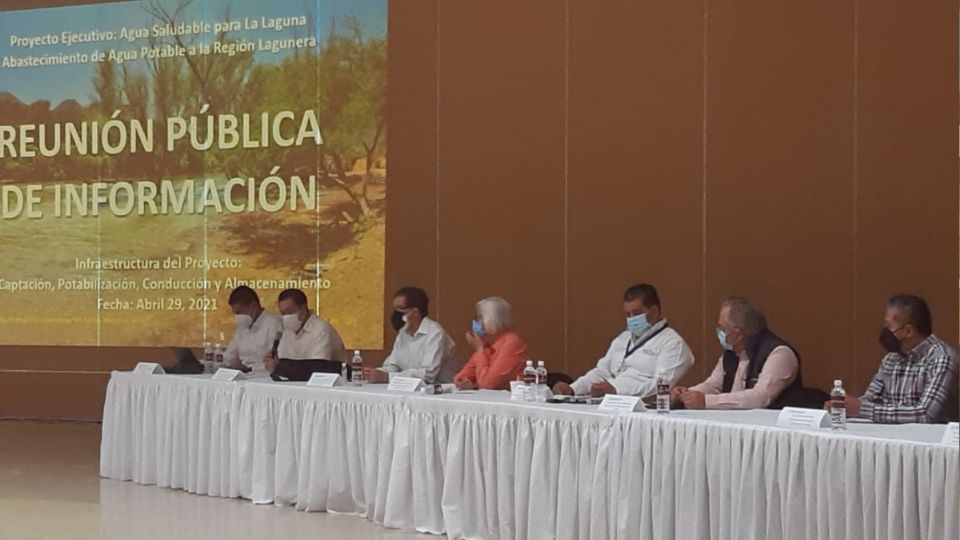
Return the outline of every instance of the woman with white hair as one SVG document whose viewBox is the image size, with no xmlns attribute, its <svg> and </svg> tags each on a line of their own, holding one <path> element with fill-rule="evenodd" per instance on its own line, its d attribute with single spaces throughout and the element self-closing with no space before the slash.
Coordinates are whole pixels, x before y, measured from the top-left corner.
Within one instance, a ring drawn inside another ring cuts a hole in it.
<svg viewBox="0 0 960 540">
<path fill-rule="evenodd" d="M 478 301 L 475 308 L 476 316 L 472 323 L 472 329 L 466 335 L 466 340 L 475 351 L 468 361 L 454 378 L 454 382 L 459 389 L 484 389 L 509 390 L 510 381 L 516 380 L 522 373 L 527 359 L 527 345 L 523 339 L 513 331 L 512 309 L 507 301 L 499 297 L 491 297 Z"/>
</svg>

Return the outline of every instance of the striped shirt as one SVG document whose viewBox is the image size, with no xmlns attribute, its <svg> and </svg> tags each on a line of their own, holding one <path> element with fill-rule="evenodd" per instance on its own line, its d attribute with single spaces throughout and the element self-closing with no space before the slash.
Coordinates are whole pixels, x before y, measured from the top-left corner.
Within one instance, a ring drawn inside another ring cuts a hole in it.
<svg viewBox="0 0 960 540">
<path fill-rule="evenodd" d="M 951 404 L 949 400 L 955 399 L 958 371 L 956 352 L 937 337 L 931 335 L 905 354 L 889 352 L 883 359 L 880 367 L 861 399 L 860 417 L 879 423 L 933 423 L 945 421 Z"/>
</svg>

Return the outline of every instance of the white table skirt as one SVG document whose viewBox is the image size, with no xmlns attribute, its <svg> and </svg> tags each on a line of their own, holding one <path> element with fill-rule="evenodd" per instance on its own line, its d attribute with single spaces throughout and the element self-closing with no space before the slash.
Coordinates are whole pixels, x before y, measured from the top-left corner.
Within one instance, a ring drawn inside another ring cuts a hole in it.
<svg viewBox="0 0 960 540">
<path fill-rule="evenodd" d="M 501 391 L 434 396 L 390 394 L 381 386 L 312 389 L 301 384 L 264 382 L 217 383 L 204 376 L 146 376 L 114 372 L 107 391 L 101 451 L 101 476 L 181 489 L 200 494 L 243 498 L 311 511 L 353 513 L 389 527 L 467 538 L 820 539 L 960 539 L 960 449 L 937 445 L 943 426 L 850 424 L 848 434 L 777 429 L 775 411 L 676 411 L 665 417 L 651 413 L 613 417 L 584 405 L 517 404 Z"/>
<path fill-rule="evenodd" d="M 239 477 L 236 463 L 245 439 L 237 436 L 236 418 L 243 395 L 243 386 L 235 383 L 213 382 L 207 377 L 151 376 L 114 372 L 108 385 L 104 409 L 100 463 L 100 476 L 186 490 L 192 493 L 217 496 L 242 496 L 235 484 Z"/>
</svg>

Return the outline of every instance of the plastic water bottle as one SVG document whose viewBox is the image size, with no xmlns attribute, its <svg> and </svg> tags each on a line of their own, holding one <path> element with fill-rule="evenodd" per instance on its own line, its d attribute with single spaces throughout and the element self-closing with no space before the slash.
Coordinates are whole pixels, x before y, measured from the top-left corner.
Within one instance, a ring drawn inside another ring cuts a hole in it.
<svg viewBox="0 0 960 540">
<path fill-rule="evenodd" d="M 525 392 L 525 400 L 529 402 L 537 400 L 535 395 L 537 380 L 537 372 L 532 360 L 527 360 L 523 371 L 522 380 L 525 386 L 524 388 Z"/>
<path fill-rule="evenodd" d="M 352 380 L 354 386 L 363 386 L 363 361 L 359 350 L 355 350 L 351 363 Z"/>
<path fill-rule="evenodd" d="M 846 430 L 846 393 L 842 386 L 842 380 L 838 379 L 834 381 L 834 387 L 830 395 L 830 407 L 831 429 L 835 431 L 842 431 Z"/>
<path fill-rule="evenodd" d="M 343 384 L 347 384 L 349 377 L 350 371 L 347 362 L 341 362 L 341 378 Z"/>
<path fill-rule="evenodd" d="M 656 378 L 656 409 L 658 414 L 667 414 L 670 410 L 670 385 L 666 376 L 662 374 L 658 374 Z"/>
<path fill-rule="evenodd" d="M 220 369 L 224 367 L 224 350 L 218 342 L 214 349 L 214 366 L 213 371 L 215 372 Z"/>
<path fill-rule="evenodd" d="M 547 392 L 548 388 L 547 383 L 547 377 L 548 373 L 545 366 L 545 362 L 541 360 L 537 362 L 536 373 L 536 401 L 545 402 L 547 398 Z"/>
<path fill-rule="evenodd" d="M 204 373 L 213 373 L 214 357 L 214 351 L 211 342 L 204 342 L 204 358 L 203 362 L 204 368 Z"/>
</svg>

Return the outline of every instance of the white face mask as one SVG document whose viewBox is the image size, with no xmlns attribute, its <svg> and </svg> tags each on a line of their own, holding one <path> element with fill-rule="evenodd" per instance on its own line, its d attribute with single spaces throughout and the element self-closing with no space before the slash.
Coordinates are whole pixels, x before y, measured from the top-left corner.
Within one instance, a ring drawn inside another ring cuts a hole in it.
<svg viewBox="0 0 960 540">
<path fill-rule="evenodd" d="M 282 319 L 283 327 L 288 330 L 299 330 L 301 323 L 298 314 L 283 314 Z"/>
<path fill-rule="evenodd" d="M 250 315 L 246 314 L 235 314 L 235 322 L 238 329 L 249 329 L 253 323 L 253 319 Z"/>
</svg>

